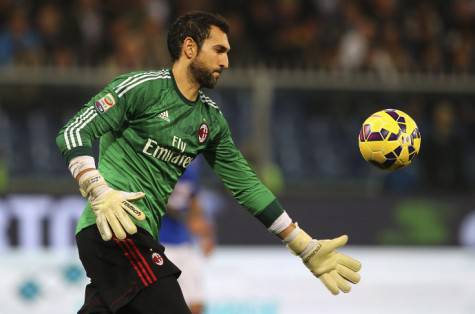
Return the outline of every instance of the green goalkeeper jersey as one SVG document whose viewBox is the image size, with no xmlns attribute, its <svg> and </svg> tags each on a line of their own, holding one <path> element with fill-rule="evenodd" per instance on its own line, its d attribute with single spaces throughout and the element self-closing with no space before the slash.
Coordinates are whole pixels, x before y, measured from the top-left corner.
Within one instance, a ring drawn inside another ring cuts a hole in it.
<svg viewBox="0 0 475 314">
<path fill-rule="evenodd" d="M 161 219 L 165 212 L 168 198 L 178 179 L 187 167 L 198 154 L 202 153 L 209 164 L 237 200 L 268 227 L 283 211 L 275 197 L 259 180 L 239 151 L 232 140 L 229 127 L 217 105 L 200 90 L 198 98 L 193 102 L 186 99 L 177 88 L 171 70 L 165 69 L 159 71 L 147 72 L 136 72 L 118 76 L 99 93 L 83 106 L 81 110 L 59 131 L 56 141 L 67 163 L 76 156 L 92 155 L 92 142 L 100 137 L 98 169 L 109 185 L 114 189 L 133 192 L 142 191 L 146 194 L 145 198 L 134 203 L 145 213 L 147 219 L 143 221 L 134 220 L 137 225 L 147 230 L 152 236 L 157 237 Z M 75 232 L 95 223 L 95 215 L 88 204 L 80 218 Z"/>
</svg>

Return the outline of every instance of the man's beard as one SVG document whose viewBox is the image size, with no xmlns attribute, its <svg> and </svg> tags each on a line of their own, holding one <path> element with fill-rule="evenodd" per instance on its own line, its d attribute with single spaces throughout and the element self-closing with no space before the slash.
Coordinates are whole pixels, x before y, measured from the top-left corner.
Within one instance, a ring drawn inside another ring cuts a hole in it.
<svg viewBox="0 0 475 314">
<path fill-rule="evenodd" d="M 213 70 L 210 70 L 206 68 L 203 64 L 196 59 L 194 60 L 193 60 L 189 67 L 190 72 L 194 81 L 196 82 L 202 87 L 211 89 L 214 88 L 217 83 L 217 79 L 213 76 Z"/>
</svg>

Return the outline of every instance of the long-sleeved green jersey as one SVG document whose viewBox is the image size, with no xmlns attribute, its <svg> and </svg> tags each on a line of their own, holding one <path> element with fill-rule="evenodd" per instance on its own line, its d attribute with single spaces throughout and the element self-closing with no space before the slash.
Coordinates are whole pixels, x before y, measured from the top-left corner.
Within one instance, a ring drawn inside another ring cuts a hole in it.
<svg viewBox="0 0 475 314">
<path fill-rule="evenodd" d="M 168 198 L 178 179 L 194 158 L 201 153 L 235 198 L 268 227 L 283 211 L 275 197 L 259 180 L 233 142 L 228 125 L 217 105 L 201 91 L 196 101 L 192 102 L 180 94 L 170 69 L 164 69 L 159 71 L 147 72 L 136 72 L 118 76 L 99 93 L 83 106 L 81 110 L 60 130 L 56 140 L 61 152 L 68 163 L 74 157 L 92 154 L 92 142 L 100 137 L 98 169 L 110 186 L 115 189 L 126 191 L 142 191 L 146 194 L 145 198 L 134 203 L 145 213 L 147 220 L 134 222 L 157 238 L 161 219 L 165 212 Z M 95 223 L 95 216 L 88 203 L 79 221 L 76 232 Z"/>
</svg>

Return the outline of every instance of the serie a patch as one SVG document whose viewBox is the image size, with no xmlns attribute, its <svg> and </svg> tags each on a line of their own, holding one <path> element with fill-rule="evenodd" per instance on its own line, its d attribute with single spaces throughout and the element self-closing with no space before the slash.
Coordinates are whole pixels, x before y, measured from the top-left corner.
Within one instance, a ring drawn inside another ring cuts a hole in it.
<svg viewBox="0 0 475 314">
<path fill-rule="evenodd" d="M 114 106 L 116 103 L 114 96 L 110 93 L 107 94 L 95 102 L 95 106 L 97 110 L 98 111 L 102 113 L 105 112 Z"/>
</svg>

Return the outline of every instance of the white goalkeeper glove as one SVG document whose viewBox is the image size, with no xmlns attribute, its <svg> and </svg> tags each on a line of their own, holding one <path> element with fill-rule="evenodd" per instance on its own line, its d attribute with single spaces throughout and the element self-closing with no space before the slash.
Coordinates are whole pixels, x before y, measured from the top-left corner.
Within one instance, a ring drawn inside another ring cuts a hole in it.
<svg viewBox="0 0 475 314">
<path fill-rule="evenodd" d="M 126 238 L 126 233 L 133 234 L 137 232 L 137 227 L 127 214 L 139 220 L 144 220 L 146 215 L 136 206 L 130 202 L 141 199 L 146 195 L 142 192 L 127 192 L 115 190 L 109 187 L 100 173 L 96 170 L 90 170 L 83 174 L 79 179 L 80 193 L 90 201 L 92 209 L 96 216 L 96 224 L 103 240 L 107 241 L 111 239 L 113 235 L 121 240 Z"/>
<path fill-rule="evenodd" d="M 360 262 L 348 256 L 336 251 L 336 249 L 345 245 L 348 240 L 348 236 L 344 235 L 334 239 L 326 240 L 317 240 L 313 239 L 304 231 L 297 226 L 283 241 L 292 253 L 301 257 L 302 261 L 313 274 L 322 281 L 322 282 L 331 293 L 335 295 L 339 294 L 340 290 L 347 294 L 351 289 L 350 283 L 357 284 L 360 280 L 360 276 L 358 272 L 361 268 Z"/>
</svg>

